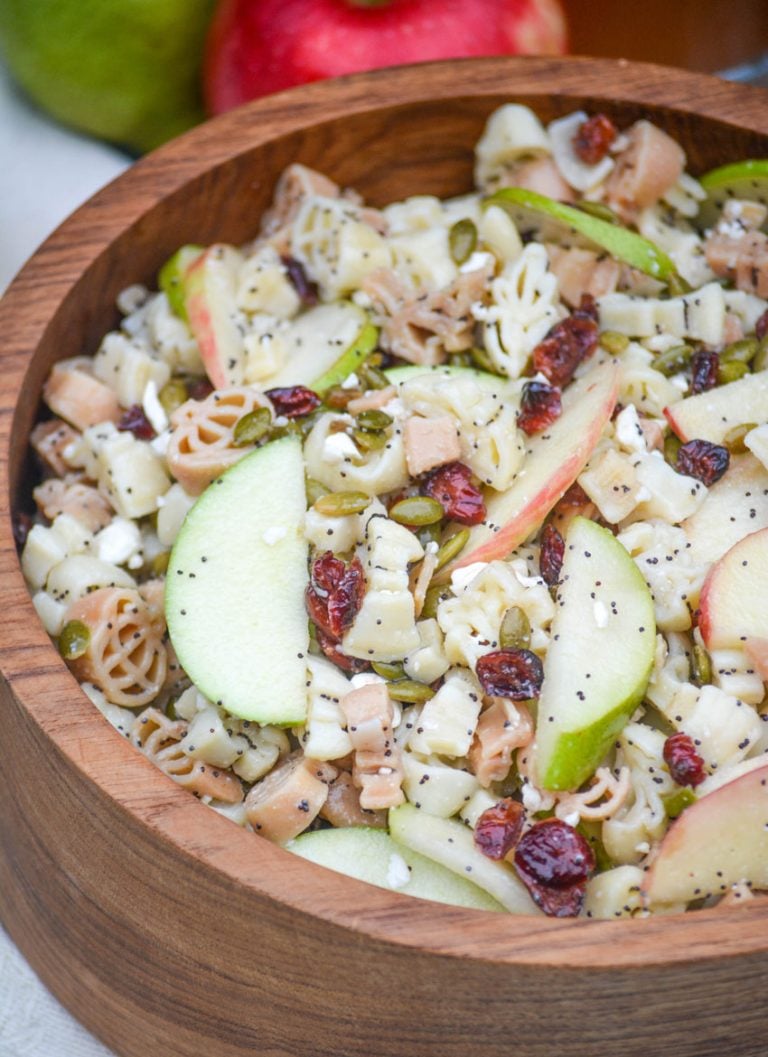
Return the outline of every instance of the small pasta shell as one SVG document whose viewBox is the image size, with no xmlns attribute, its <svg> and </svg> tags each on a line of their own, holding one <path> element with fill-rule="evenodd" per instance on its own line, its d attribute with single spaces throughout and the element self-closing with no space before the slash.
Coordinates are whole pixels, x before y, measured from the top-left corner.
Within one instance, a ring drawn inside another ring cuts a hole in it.
<svg viewBox="0 0 768 1057">
<path fill-rule="evenodd" d="M 246 798 L 246 815 L 249 822 L 258 833 L 277 843 L 284 843 L 296 837 L 307 828 L 318 815 L 328 796 L 328 783 L 336 774 L 335 768 L 303 756 L 299 753 L 294 753 L 286 758 L 281 764 L 252 787 Z"/>
</svg>

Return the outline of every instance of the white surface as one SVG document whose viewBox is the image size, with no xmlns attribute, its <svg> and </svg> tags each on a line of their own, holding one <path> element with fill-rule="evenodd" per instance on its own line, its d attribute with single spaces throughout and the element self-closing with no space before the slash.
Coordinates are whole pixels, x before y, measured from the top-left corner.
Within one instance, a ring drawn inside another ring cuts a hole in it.
<svg viewBox="0 0 768 1057">
<path fill-rule="evenodd" d="M 38 244 L 79 204 L 128 166 L 130 160 L 111 148 L 68 132 L 49 122 L 15 95 L 0 67 L 0 288 L 1 292 Z M 0 928 L 0 1057 L 110 1057 L 109 1051 L 82 1028 L 44 988 L 4 932 Z"/>
</svg>

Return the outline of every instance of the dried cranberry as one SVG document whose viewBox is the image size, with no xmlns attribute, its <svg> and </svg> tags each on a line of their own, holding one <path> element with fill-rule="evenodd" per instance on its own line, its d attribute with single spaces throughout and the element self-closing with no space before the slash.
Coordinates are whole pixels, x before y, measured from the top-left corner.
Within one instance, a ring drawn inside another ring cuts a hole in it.
<svg viewBox="0 0 768 1057">
<path fill-rule="evenodd" d="M 308 306 L 317 304 L 319 297 L 318 286 L 314 281 L 310 280 L 302 263 L 293 257 L 282 256 L 281 261 L 296 292 L 304 305 Z"/>
<path fill-rule="evenodd" d="M 474 525 L 484 521 L 486 510 L 482 494 L 478 487 L 473 484 L 471 469 L 458 461 L 440 467 L 427 474 L 421 486 L 422 493 L 438 501 L 443 507 L 447 517 L 466 525 Z"/>
<path fill-rule="evenodd" d="M 719 362 L 720 362 L 718 353 L 706 350 L 699 350 L 693 354 L 691 361 L 691 393 L 695 394 L 703 392 L 713 388 L 717 385 Z"/>
<path fill-rule="evenodd" d="M 727 448 L 702 439 L 694 439 L 680 446 L 677 453 L 675 468 L 678 473 L 694 477 L 708 486 L 714 483 L 722 477 L 728 469 L 730 460 L 730 454 Z"/>
<path fill-rule="evenodd" d="M 495 860 L 502 860 L 512 849 L 520 838 L 524 822 L 524 810 L 522 804 L 510 797 L 502 799 L 492 807 L 487 809 L 480 815 L 474 830 L 474 843 L 484 855 Z"/>
<path fill-rule="evenodd" d="M 486 694 L 521 701 L 535 698 L 539 695 L 543 679 L 543 666 L 538 656 L 530 650 L 522 649 L 501 649 L 489 653 L 481 657 L 476 663 L 476 674 Z"/>
<path fill-rule="evenodd" d="M 297 418 L 308 414 L 317 408 L 321 403 L 321 398 L 313 391 L 303 386 L 286 387 L 270 389 L 264 393 L 273 404 L 276 415 L 291 418 Z"/>
<path fill-rule="evenodd" d="M 553 508 L 551 516 L 561 534 L 565 533 L 574 517 L 579 516 L 591 518 L 595 511 L 594 505 L 582 488 L 578 483 L 574 483 L 565 493 Z"/>
<path fill-rule="evenodd" d="M 563 537 L 556 527 L 551 523 L 547 523 L 542 531 L 539 561 L 540 574 L 548 586 L 553 586 L 558 583 L 565 553 L 565 545 Z"/>
<path fill-rule="evenodd" d="M 146 440 L 150 440 L 154 438 L 156 433 L 152 425 L 148 419 L 141 405 L 134 404 L 124 412 L 117 424 L 117 430 L 122 431 L 131 432 L 137 439 Z"/>
<path fill-rule="evenodd" d="M 514 855 L 514 864 L 520 877 L 526 885 L 534 900 L 547 915 L 558 917 L 577 916 L 583 904 L 586 882 L 595 868 L 595 856 L 587 840 L 573 827 L 557 818 L 551 818 L 534 824 L 519 840 Z"/>
<path fill-rule="evenodd" d="M 572 315 L 578 319 L 587 319 L 592 320 L 595 324 L 599 324 L 599 309 L 596 300 L 592 294 L 585 292 L 581 294 L 579 305 L 573 311 Z"/>
<path fill-rule="evenodd" d="M 521 399 L 521 404 L 517 420 L 518 427 L 529 435 L 540 432 L 549 426 L 560 416 L 562 409 L 560 389 L 541 382 L 531 381 L 524 386 Z"/>
<path fill-rule="evenodd" d="M 19 511 L 14 514 L 12 520 L 12 530 L 14 539 L 17 547 L 22 548 L 26 542 L 27 537 L 33 525 L 33 519 L 31 515 L 25 512 Z"/>
<path fill-rule="evenodd" d="M 554 325 L 542 341 L 534 348 L 532 356 L 534 369 L 544 374 L 551 384 L 562 387 L 571 380 L 576 369 L 581 362 L 595 351 L 598 341 L 598 326 L 592 314 L 591 305 L 587 302 L 568 317 Z"/>
<path fill-rule="evenodd" d="M 313 562 L 310 580 L 306 593 L 306 602 L 308 613 L 318 628 L 338 641 L 353 621 L 361 605 L 365 590 L 365 583 L 362 565 L 358 558 L 353 558 L 348 566 L 329 551 Z"/>
<path fill-rule="evenodd" d="M 344 654 L 337 640 L 328 635 L 318 628 L 317 633 L 317 640 L 325 656 L 341 669 L 354 674 L 366 670 L 369 666 L 366 661 Z"/>
<path fill-rule="evenodd" d="M 692 739 L 684 733 L 678 733 L 666 739 L 663 750 L 663 756 L 673 779 L 678 785 L 696 787 L 707 777 L 703 760 L 696 750 Z"/>
<path fill-rule="evenodd" d="M 755 326 L 755 335 L 758 340 L 761 341 L 768 335 L 768 310 L 765 310 L 757 320 Z"/>
<path fill-rule="evenodd" d="M 193 381 L 189 382 L 187 386 L 187 390 L 189 398 L 198 401 L 203 401 L 214 391 L 214 387 L 207 378 L 198 378 Z"/>
<path fill-rule="evenodd" d="M 617 128 L 605 114 L 599 113 L 582 122 L 573 138 L 573 145 L 574 151 L 581 161 L 588 165 L 596 165 L 604 158 L 617 135 Z"/>
</svg>

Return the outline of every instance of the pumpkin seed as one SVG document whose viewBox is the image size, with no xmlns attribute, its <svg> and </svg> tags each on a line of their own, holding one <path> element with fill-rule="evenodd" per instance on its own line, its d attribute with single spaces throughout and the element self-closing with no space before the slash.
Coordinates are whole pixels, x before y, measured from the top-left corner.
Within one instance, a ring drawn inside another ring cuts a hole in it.
<svg viewBox="0 0 768 1057">
<path fill-rule="evenodd" d="M 405 677 L 404 668 L 401 663 L 389 662 L 371 662 L 371 667 L 376 674 L 387 680 L 400 680 Z"/>
<path fill-rule="evenodd" d="M 692 650 L 690 661 L 691 678 L 696 685 L 701 686 L 712 683 L 712 669 L 710 657 L 706 650 L 699 643 L 694 643 Z"/>
<path fill-rule="evenodd" d="M 502 621 L 499 633 L 499 644 L 501 649 L 529 649 L 531 639 L 531 625 L 526 613 L 520 606 L 513 606 L 508 609 Z"/>
<path fill-rule="evenodd" d="M 320 498 L 329 494 L 329 489 L 316 480 L 311 478 L 307 478 L 305 483 L 308 506 L 313 506 Z"/>
<path fill-rule="evenodd" d="M 360 381 L 361 385 L 364 390 L 376 390 L 386 388 L 390 383 L 385 374 L 372 361 L 375 357 L 369 357 L 369 359 L 363 362 L 358 368 L 356 372 Z"/>
<path fill-rule="evenodd" d="M 152 559 L 152 568 L 154 575 L 161 576 L 166 573 L 169 562 L 170 555 L 170 551 L 161 551 Z"/>
<path fill-rule="evenodd" d="M 749 367 L 747 363 L 737 360 L 732 360 L 727 362 L 722 362 L 718 365 L 717 374 L 717 381 L 718 385 L 722 385 L 727 384 L 740 378 L 749 373 Z"/>
<path fill-rule="evenodd" d="M 746 446 L 744 442 L 747 434 L 757 427 L 757 423 L 745 423 L 736 426 L 729 430 L 723 437 L 723 445 L 733 454 L 741 454 L 747 450 Z"/>
<path fill-rule="evenodd" d="M 394 701 L 413 704 L 426 702 L 434 696 L 435 692 L 430 686 L 411 680 L 406 679 L 388 683 L 387 688 L 389 696 Z"/>
<path fill-rule="evenodd" d="M 600 334 L 598 340 L 601 347 L 611 355 L 619 355 L 625 351 L 631 341 L 628 336 L 617 331 L 607 330 Z"/>
<path fill-rule="evenodd" d="M 437 612 L 437 608 L 440 602 L 445 599 L 451 597 L 452 592 L 449 586 L 445 584 L 437 584 L 429 587 L 426 592 L 423 607 L 420 615 L 422 619 L 430 619 L 435 617 Z"/>
<path fill-rule="evenodd" d="M 403 525 L 414 526 L 428 526 L 441 521 L 444 516 L 444 510 L 442 506 L 437 500 L 424 496 L 412 496 L 396 502 L 389 510 L 389 515 L 391 519 Z"/>
<path fill-rule="evenodd" d="M 675 466 L 679 449 L 681 447 L 682 441 L 675 435 L 671 433 L 664 439 L 664 458 L 670 465 Z"/>
<path fill-rule="evenodd" d="M 87 652 L 90 642 L 91 635 L 90 628 L 84 622 L 77 620 L 71 620 L 64 625 L 59 637 L 58 643 L 60 655 L 66 660 L 74 660 L 81 657 Z"/>
<path fill-rule="evenodd" d="M 389 439 L 387 434 L 382 431 L 370 431 L 359 429 L 354 429 L 352 435 L 355 442 L 358 447 L 362 452 L 366 452 L 380 450 L 385 447 Z"/>
<path fill-rule="evenodd" d="M 163 386 L 158 394 L 158 398 L 162 407 L 168 415 L 172 414 L 176 409 L 186 402 L 189 396 L 187 387 L 184 382 L 179 379 L 172 379 Z"/>
<path fill-rule="evenodd" d="M 752 369 L 756 372 L 768 369 L 768 335 L 759 341 L 757 352 L 752 362 Z"/>
<path fill-rule="evenodd" d="M 333 386 L 324 393 L 324 402 L 326 406 L 334 410 L 345 410 L 350 401 L 362 395 L 361 390 L 357 388 L 346 389 L 341 386 Z"/>
<path fill-rule="evenodd" d="M 360 513 L 367 508 L 371 501 L 370 497 L 364 493 L 353 491 L 342 491 L 344 492 L 327 493 L 315 500 L 313 507 L 318 513 L 332 517 L 341 517 Z"/>
<path fill-rule="evenodd" d="M 271 411 L 265 407 L 260 407 L 242 416 L 235 424 L 232 443 L 237 447 L 241 447 L 255 444 L 269 432 L 271 425 Z"/>
<path fill-rule="evenodd" d="M 693 354 L 692 348 L 685 344 L 680 344 L 672 347 L 656 356 L 652 365 L 659 372 L 668 377 L 676 374 L 685 369 L 690 361 Z"/>
<path fill-rule="evenodd" d="M 476 226 L 470 218 L 464 218 L 455 222 L 450 229 L 448 237 L 451 256 L 455 263 L 460 265 L 467 261 L 476 248 L 478 235 Z"/>
<path fill-rule="evenodd" d="M 662 801 L 667 817 L 672 820 L 680 816 L 686 808 L 696 802 L 697 798 L 695 794 L 691 788 L 682 787 L 662 797 Z"/>
<path fill-rule="evenodd" d="M 466 528 L 457 532 L 448 538 L 442 545 L 437 552 L 435 570 L 438 571 L 455 558 L 456 558 L 466 545 L 470 536 L 470 530 Z"/>
<path fill-rule="evenodd" d="M 756 338 L 746 338 L 732 343 L 725 347 L 719 354 L 721 363 L 725 363 L 734 361 L 749 364 L 754 358 L 758 351 L 759 343 Z"/>
<path fill-rule="evenodd" d="M 380 410 L 376 409 L 371 409 L 360 412 L 356 417 L 356 422 L 359 428 L 369 431 L 380 431 L 385 429 L 392 425 L 393 421 L 392 417 Z"/>
</svg>

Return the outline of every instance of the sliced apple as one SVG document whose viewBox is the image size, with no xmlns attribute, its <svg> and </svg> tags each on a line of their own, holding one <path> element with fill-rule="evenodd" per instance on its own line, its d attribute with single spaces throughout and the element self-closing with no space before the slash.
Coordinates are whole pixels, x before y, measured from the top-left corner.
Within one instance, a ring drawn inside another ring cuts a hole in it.
<svg viewBox="0 0 768 1057">
<path fill-rule="evenodd" d="M 658 280 L 665 281 L 675 275 L 676 269 L 671 259 L 651 241 L 620 225 L 608 222 L 593 215 L 530 190 L 517 187 L 507 187 L 496 192 L 484 201 L 485 206 L 496 205 L 505 209 L 511 216 L 521 233 L 534 233 L 539 241 L 583 247 L 605 253 Z"/>
<path fill-rule="evenodd" d="M 339 383 L 355 370 L 366 357 L 375 349 L 379 331 L 369 320 L 364 310 L 350 301 L 341 301 L 316 306 L 307 310 L 293 320 L 282 334 L 288 351 L 285 363 L 269 380 L 269 387 L 307 385 L 319 392 Z"/>
<path fill-rule="evenodd" d="M 181 665 L 203 694 L 236 716 L 263 723 L 296 724 L 306 717 L 306 661 L 308 629 L 303 597 L 307 581 L 307 545 L 301 530 L 306 507 L 304 471 L 300 440 L 288 436 L 258 449 L 244 458 L 209 486 L 188 513 L 171 553 L 166 579 L 165 608 L 169 633 Z"/>
<path fill-rule="evenodd" d="M 186 307 L 184 281 L 186 273 L 191 265 L 206 249 L 201 246 L 189 244 L 182 247 L 174 253 L 162 267 L 158 275 L 158 284 L 160 288 L 166 295 L 172 312 L 186 322 L 189 323 Z"/>
<path fill-rule="evenodd" d="M 486 497 L 487 516 L 484 522 L 471 528 L 469 539 L 460 558 L 441 574 L 443 579 L 456 569 L 475 562 L 504 558 L 542 524 L 546 516 L 583 469 L 615 407 L 619 382 L 618 368 L 613 362 L 596 368 L 568 388 L 563 397 L 563 411 L 559 418 L 545 431 L 530 438 L 523 466 L 509 489 Z"/>
<path fill-rule="evenodd" d="M 399 843 L 382 830 L 365 827 L 351 827 L 342 829 L 326 829 L 303 834 L 286 846 L 288 850 L 312 862 L 371 884 L 423 899 L 481 910 L 500 911 L 504 909 L 498 902 L 467 878 L 458 876 L 447 868 Z"/>
<path fill-rule="evenodd" d="M 761 642 L 768 642 L 768 607 L 765 602 L 768 597 L 768 528 L 764 528 L 745 537 L 729 549 L 721 559 L 712 566 L 701 589 L 699 604 L 699 628 L 708 649 L 749 647 L 757 651 Z"/>
<path fill-rule="evenodd" d="M 664 409 L 665 416 L 675 434 L 684 442 L 693 439 L 703 439 L 720 445 L 727 433 L 735 427 L 750 423 L 760 424 L 768 422 L 768 369 L 754 374 L 748 374 L 737 380 L 710 390 L 688 397 Z"/>
<path fill-rule="evenodd" d="M 538 781 L 545 789 L 576 790 L 596 769 L 643 696 L 653 666 L 655 642 L 654 604 L 649 589 L 634 561 L 610 531 L 585 518 L 577 516 L 569 525 L 551 639 L 544 664 L 544 679 L 538 705 L 535 758 Z"/>
<path fill-rule="evenodd" d="M 740 200 L 755 201 L 768 206 L 768 159 L 751 159 L 725 165 L 710 171 L 700 178 L 700 182 L 707 195 L 700 205 L 697 220 L 699 227 L 703 230 L 710 228 L 719 220 L 723 206 L 730 200 Z"/>
<path fill-rule="evenodd" d="M 537 915 L 541 913 L 531 899 L 526 888 L 509 864 L 490 859 L 477 849 L 471 829 L 463 823 L 454 819 L 439 818 L 406 803 L 399 807 L 390 809 L 389 816 L 390 832 L 396 843 L 422 855 L 463 878 L 469 878 L 508 911 L 518 914 Z"/>
<path fill-rule="evenodd" d="M 677 903 L 725 894 L 732 884 L 747 882 L 756 888 L 768 888 L 768 762 L 715 790 L 687 808 L 671 826 L 661 843 L 657 856 L 642 882 L 643 895 L 649 905 Z"/>
<path fill-rule="evenodd" d="M 217 389 L 242 384 L 245 364 L 245 350 L 242 331 L 238 325 L 239 311 L 236 304 L 237 280 L 243 257 L 235 248 L 224 244 L 214 244 L 192 261 L 185 271 L 183 280 L 184 304 L 190 328 L 198 344 L 202 361 L 212 385 Z"/>
<path fill-rule="evenodd" d="M 731 456 L 727 473 L 710 487 L 704 500 L 695 513 L 681 524 L 690 543 L 690 555 L 693 561 L 711 563 L 718 561 L 733 546 L 746 535 L 768 526 L 768 469 L 750 453 Z"/>
<path fill-rule="evenodd" d="M 407 365 L 387 369 L 384 373 L 391 383 L 398 386 L 415 378 L 422 376 L 456 378 L 470 378 L 489 391 L 494 392 L 518 402 L 521 386 L 520 382 L 475 368 L 446 364 L 431 366 Z"/>
</svg>

